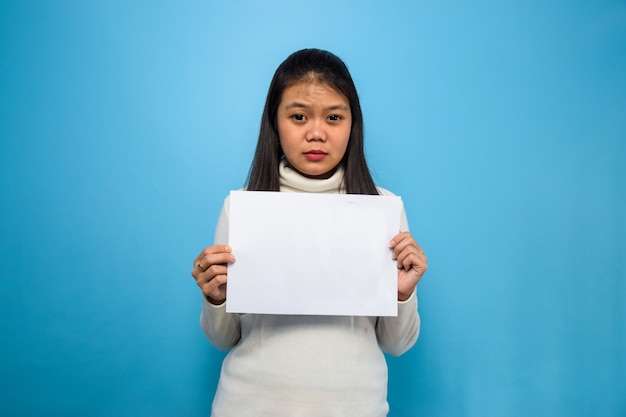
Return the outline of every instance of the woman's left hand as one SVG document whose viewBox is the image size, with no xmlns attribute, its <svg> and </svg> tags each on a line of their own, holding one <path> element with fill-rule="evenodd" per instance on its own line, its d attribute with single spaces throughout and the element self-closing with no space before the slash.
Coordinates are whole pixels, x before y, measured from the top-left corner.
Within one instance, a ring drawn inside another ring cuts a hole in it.
<svg viewBox="0 0 626 417">
<path fill-rule="evenodd" d="M 423 250 L 413 238 L 409 232 L 402 232 L 393 237 L 389 245 L 392 250 L 392 258 L 397 261 L 398 275 L 398 301 L 406 301 L 412 294 L 427 269 L 427 258 Z"/>
</svg>

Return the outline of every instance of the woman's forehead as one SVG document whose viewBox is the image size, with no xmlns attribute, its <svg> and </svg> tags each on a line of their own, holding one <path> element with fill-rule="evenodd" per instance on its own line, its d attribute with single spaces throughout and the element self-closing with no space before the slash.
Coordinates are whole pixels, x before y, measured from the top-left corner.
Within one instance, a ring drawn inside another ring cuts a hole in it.
<svg viewBox="0 0 626 417">
<path fill-rule="evenodd" d="M 283 90 L 281 103 L 283 100 L 297 97 L 301 99 L 316 101 L 320 99 L 332 99 L 348 103 L 348 98 L 329 84 L 318 80 L 313 80 L 307 79 L 289 85 Z"/>
</svg>

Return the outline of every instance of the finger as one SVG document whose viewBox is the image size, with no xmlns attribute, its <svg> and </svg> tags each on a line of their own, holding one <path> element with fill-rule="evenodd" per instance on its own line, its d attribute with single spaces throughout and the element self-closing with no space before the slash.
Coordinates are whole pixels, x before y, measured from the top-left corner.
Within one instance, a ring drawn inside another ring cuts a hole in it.
<svg viewBox="0 0 626 417">
<path fill-rule="evenodd" d="M 210 298 L 215 301 L 223 301 L 225 298 L 225 290 L 227 283 L 227 275 L 216 275 L 213 279 L 206 283 L 200 286 L 204 295 Z"/>
<path fill-rule="evenodd" d="M 222 274 L 216 275 L 209 280 L 202 282 L 199 286 L 204 290 L 206 290 L 210 292 L 214 290 L 222 285 L 227 283 L 228 277 L 226 273 Z"/>
<path fill-rule="evenodd" d="M 203 249 L 202 252 L 198 255 L 194 261 L 194 264 L 196 264 L 204 259 L 216 254 L 232 253 L 232 248 L 228 245 L 212 245 L 214 246 L 209 246 Z"/>
<path fill-rule="evenodd" d="M 226 254 L 226 259 L 220 260 L 221 257 L 217 255 L 210 255 L 213 257 L 202 258 L 202 260 L 197 260 L 191 274 L 197 281 L 201 280 L 205 282 L 217 275 L 225 273 L 228 263 L 232 262 L 234 259 L 231 254 Z M 212 262 L 220 262 L 218 263 L 210 263 Z"/>
<path fill-rule="evenodd" d="M 419 247 L 409 232 L 404 232 L 395 236 L 390 242 L 390 247 L 393 249 L 394 259 L 396 259 L 402 251 L 409 246 L 414 246 L 417 252 Z"/>
<path fill-rule="evenodd" d="M 232 249 L 230 245 L 212 245 L 214 246 L 209 246 L 203 249 L 203 250 L 200 255 L 200 256 L 226 252 L 228 253 L 232 252 Z"/>
<path fill-rule="evenodd" d="M 197 284 L 201 289 L 204 295 L 214 304 L 219 304 L 226 299 L 226 289 L 228 276 L 227 275 L 227 267 L 220 265 L 214 265 L 197 280 Z"/>
<path fill-rule="evenodd" d="M 427 259 L 425 255 L 417 250 L 417 248 L 413 246 L 408 246 L 400 253 L 397 259 L 397 267 L 402 268 L 408 271 L 412 268 L 417 267 L 423 271 L 425 271 L 427 263 Z"/>
<path fill-rule="evenodd" d="M 395 248 L 399 243 L 407 238 L 407 237 L 410 238 L 411 236 L 410 232 L 406 231 L 408 232 L 401 232 L 394 236 L 390 242 L 389 241 L 389 245 L 391 248 Z"/>
<path fill-rule="evenodd" d="M 203 287 L 202 286 L 207 283 L 219 276 L 227 276 L 228 269 L 227 265 L 215 264 L 217 265 L 213 265 L 203 272 L 196 273 L 194 277 L 196 280 L 199 286 Z"/>
<path fill-rule="evenodd" d="M 407 271 L 408 271 L 415 268 L 418 264 L 418 261 L 413 253 L 408 255 L 400 258 L 398 262 L 399 263 L 398 268 L 402 268 Z"/>
<path fill-rule="evenodd" d="M 399 233 L 393 237 L 389 244 L 390 248 L 395 248 L 399 246 L 402 247 L 411 244 L 415 245 L 418 249 L 418 250 L 423 252 L 423 250 L 416 241 L 415 241 L 410 232 L 406 231 L 408 232 L 403 232 Z"/>
<path fill-rule="evenodd" d="M 406 271 L 413 270 L 417 272 L 420 276 L 424 274 L 428 268 L 425 258 L 411 256 L 405 260 L 402 266 Z"/>
<path fill-rule="evenodd" d="M 399 261 L 403 258 L 410 255 L 410 254 L 414 254 L 419 255 L 420 253 L 419 248 L 412 238 L 406 238 L 396 244 L 392 251 L 392 259 L 399 260 Z"/>
<path fill-rule="evenodd" d="M 232 248 L 227 245 L 217 245 L 211 247 L 205 248 L 194 261 L 194 270 L 196 268 L 202 272 L 214 264 L 225 264 L 234 262 L 235 258 L 232 252 Z"/>
</svg>

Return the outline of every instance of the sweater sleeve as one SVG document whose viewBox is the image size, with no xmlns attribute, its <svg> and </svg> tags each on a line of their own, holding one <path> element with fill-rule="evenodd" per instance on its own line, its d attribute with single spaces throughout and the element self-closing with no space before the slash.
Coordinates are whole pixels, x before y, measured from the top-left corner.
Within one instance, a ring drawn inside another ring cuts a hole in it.
<svg viewBox="0 0 626 417">
<path fill-rule="evenodd" d="M 420 318 L 418 312 L 417 288 L 408 300 L 398 302 L 398 315 L 395 317 L 379 317 L 376 326 L 376 331 L 379 345 L 383 351 L 395 356 L 399 356 L 409 350 L 416 342 L 419 336 L 420 328 Z M 407 216 L 404 208 L 402 208 L 400 224 L 400 232 L 409 231 Z M 394 195 L 386 190 L 380 189 L 383 195 Z"/>
<path fill-rule="evenodd" d="M 376 326 L 376 331 L 379 344 L 382 350 L 394 356 L 398 356 L 406 352 L 414 345 L 418 338 L 420 329 L 420 318 L 417 309 L 418 302 L 415 290 L 410 298 L 403 302 L 398 302 L 398 315 L 395 317 L 379 317 Z"/>
<path fill-rule="evenodd" d="M 235 313 L 227 313 L 225 309 L 225 302 L 219 305 L 211 304 L 203 295 L 202 300 L 202 306 L 200 318 L 200 325 L 205 335 L 216 348 L 222 350 L 226 350 L 232 347 L 239 341 L 241 333 L 240 328 L 240 315 Z M 217 225 L 215 235 L 214 244 L 224 244 L 228 243 L 229 206 L 229 198 L 227 197 L 224 203 Z"/>
</svg>

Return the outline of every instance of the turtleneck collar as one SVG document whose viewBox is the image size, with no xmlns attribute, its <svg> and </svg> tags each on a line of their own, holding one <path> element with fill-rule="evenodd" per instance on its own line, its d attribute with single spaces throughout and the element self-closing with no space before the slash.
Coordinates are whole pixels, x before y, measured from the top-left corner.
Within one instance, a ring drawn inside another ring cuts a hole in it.
<svg viewBox="0 0 626 417">
<path fill-rule="evenodd" d="M 328 193 L 341 193 L 345 192 L 342 185 L 344 174 L 343 166 L 338 167 L 334 174 L 329 179 L 317 179 L 307 178 L 288 166 L 287 161 L 284 159 L 280 162 L 279 169 L 280 191 L 299 192 Z"/>
</svg>

